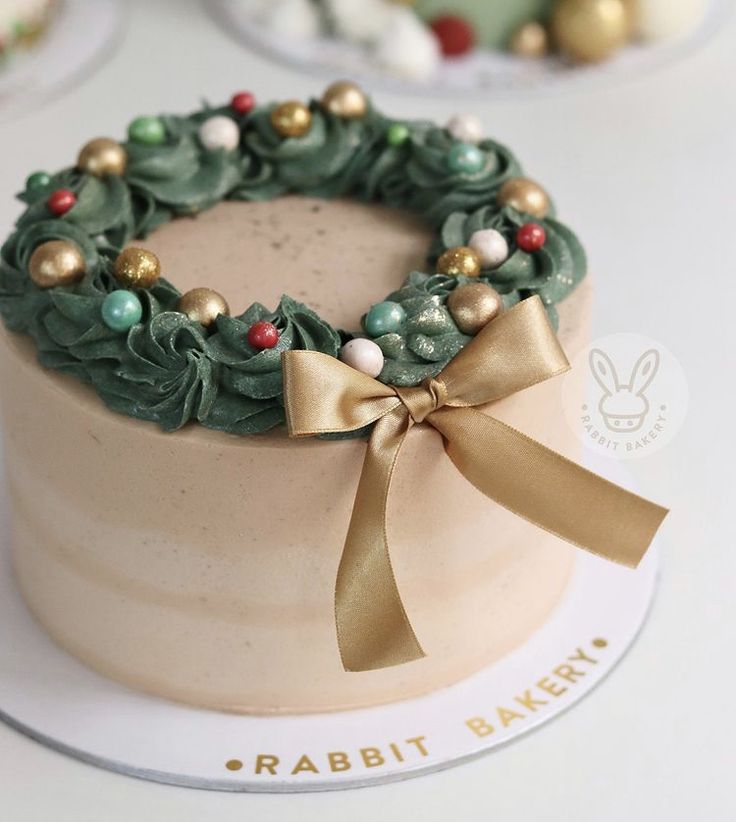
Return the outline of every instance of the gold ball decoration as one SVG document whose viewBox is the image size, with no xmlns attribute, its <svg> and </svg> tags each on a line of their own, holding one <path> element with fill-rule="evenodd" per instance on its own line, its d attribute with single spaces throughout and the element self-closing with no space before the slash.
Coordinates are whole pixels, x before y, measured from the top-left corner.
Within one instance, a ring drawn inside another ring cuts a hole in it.
<svg viewBox="0 0 736 822">
<path fill-rule="evenodd" d="M 541 219 L 547 216 L 550 210 L 550 199 L 545 190 L 537 183 L 530 179 L 522 177 L 516 177 L 510 179 L 503 184 L 497 196 L 498 203 L 503 206 L 510 206 L 523 213 L 529 214 Z"/>
<path fill-rule="evenodd" d="M 447 300 L 447 307 L 454 321 L 462 333 L 469 335 L 475 335 L 486 325 L 500 314 L 503 309 L 502 296 L 487 284 L 479 282 L 460 286 L 451 292 Z"/>
<path fill-rule="evenodd" d="M 127 161 L 127 154 L 124 148 L 116 141 L 108 138 L 96 138 L 85 144 L 78 155 L 77 168 L 82 171 L 98 177 L 110 175 L 120 176 L 124 173 Z"/>
<path fill-rule="evenodd" d="M 365 116 L 368 108 L 368 101 L 366 96 L 359 86 L 349 81 L 339 81 L 330 85 L 323 94 L 321 101 L 322 108 L 334 115 L 346 119 L 359 119 Z"/>
<path fill-rule="evenodd" d="M 114 273 L 116 280 L 125 287 L 132 288 L 150 288 L 160 276 L 160 261 L 154 253 L 145 249 L 136 247 L 128 247 L 123 250 L 115 260 Z"/>
<path fill-rule="evenodd" d="M 536 21 L 530 21 L 520 26 L 514 33 L 509 42 L 509 50 L 515 55 L 526 58 L 541 58 L 549 52 L 549 38 L 546 28 L 540 23 Z"/>
<path fill-rule="evenodd" d="M 300 137 L 307 133 L 311 127 L 312 117 L 310 110 L 305 104 L 297 101 L 287 101 L 277 105 L 271 110 L 270 119 L 273 128 L 281 137 Z"/>
<path fill-rule="evenodd" d="M 447 249 L 440 257 L 437 262 L 437 272 L 444 275 L 453 276 L 478 277 L 481 271 L 481 262 L 479 256 L 472 248 L 465 246 L 458 246 Z"/>
<path fill-rule="evenodd" d="M 557 46 L 564 55 L 576 63 L 595 63 L 603 61 L 610 57 L 628 41 L 631 28 L 630 17 L 624 0 L 559 0 L 552 15 L 551 28 L 553 38 Z"/>
<path fill-rule="evenodd" d="M 32 253 L 29 262 L 29 275 L 32 281 L 40 288 L 44 289 L 71 284 L 84 276 L 86 269 L 85 259 L 79 248 L 73 243 L 60 240 L 52 240 L 39 245 Z"/>
<path fill-rule="evenodd" d="M 205 326 L 210 326 L 219 315 L 229 315 L 230 311 L 228 304 L 224 297 L 212 289 L 201 287 L 190 290 L 182 295 L 178 303 L 177 309 L 188 316 L 190 320 L 197 322 Z"/>
</svg>

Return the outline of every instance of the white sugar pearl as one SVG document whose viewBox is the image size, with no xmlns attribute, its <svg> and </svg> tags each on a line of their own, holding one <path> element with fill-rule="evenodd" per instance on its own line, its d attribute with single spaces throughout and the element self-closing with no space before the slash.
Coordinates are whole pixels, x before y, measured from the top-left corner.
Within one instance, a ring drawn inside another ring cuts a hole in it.
<svg viewBox="0 0 736 822">
<path fill-rule="evenodd" d="M 371 44 L 370 54 L 379 66 L 392 74 L 414 80 L 428 80 L 436 71 L 441 61 L 441 54 L 438 41 L 431 30 L 420 20 L 413 9 L 388 3 L 391 9 L 391 15 L 380 35 Z"/>
<path fill-rule="evenodd" d="M 657 41 L 678 38 L 688 33 L 699 25 L 705 14 L 708 4 L 707 0 L 679 0 L 675 3 L 670 0 L 639 0 L 634 6 L 634 25 L 636 33 L 641 39 L 648 41 Z"/>
<path fill-rule="evenodd" d="M 471 114 L 462 114 L 451 117 L 446 126 L 447 131 L 457 140 L 468 143 L 478 143 L 483 139 L 484 135 L 483 126 L 479 118 Z"/>
<path fill-rule="evenodd" d="M 203 122 L 199 129 L 198 135 L 201 143 L 208 150 L 224 149 L 231 151 L 238 147 L 240 139 L 240 133 L 238 125 L 229 117 L 222 115 L 216 115 Z"/>
<path fill-rule="evenodd" d="M 474 232 L 471 236 L 468 245 L 478 254 L 483 268 L 496 268 L 508 259 L 509 253 L 508 243 L 502 234 L 498 231 L 494 229 L 485 229 Z"/>
<path fill-rule="evenodd" d="M 363 338 L 356 338 L 346 343 L 340 350 L 339 357 L 341 361 L 355 369 L 372 377 L 377 377 L 383 368 L 384 358 L 381 348 L 374 341 Z"/>
</svg>

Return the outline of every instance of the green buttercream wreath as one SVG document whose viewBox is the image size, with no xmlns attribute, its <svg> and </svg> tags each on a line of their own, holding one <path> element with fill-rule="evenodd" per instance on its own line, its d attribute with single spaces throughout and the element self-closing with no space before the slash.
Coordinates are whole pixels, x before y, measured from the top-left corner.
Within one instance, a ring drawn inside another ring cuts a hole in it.
<svg viewBox="0 0 736 822">
<path fill-rule="evenodd" d="M 460 332 L 445 302 L 458 285 L 481 281 L 498 290 L 507 306 L 538 293 L 556 323 L 555 307 L 585 276 L 585 252 L 572 232 L 551 216 L 539 218 L 498 202 L 499 188 L 522 172 L 510 150 L 488 139 L 466 145 L 448 130 L 426 122 L 394 121 L 369 106 L 359 117 L 335 113 L 322 100 L 309 103 L 310 127 L 298 137 L 279 133 L 271 116 L 274 105 L 244 105 L 242 93 L 228 107 L 205 107 L 186 117 L 139 118 L 130 126 L 123 174 L 89 173 L 73 167 L 51 175 L 36 171 L 19 197 L 27 206 L 0 252 L 0 311 L 8 328 L 32 336 L 42 364 L 90 383 L 110 409 L 175 430 L 191 421 L 234 434 L 257 434 L 284 423 L 280 353 L 290 349 L 310 349 L 337 357 L 342 343 L 367 334 L 337 331 L 311 309 L 285 295 L 273 311 L 255 302 L 238 316 L 221 315 L 206 327 L 177 310 L 181 293 L 162 277 L 150 287 L 133 289 L 142 309 L 140 320 L 125 330 L 113 330 L 103 319 L 102 306 L 110 293 L 120 290 L 113 264 L 124 246 L 179 215 L 193 215 L 223 200 L 266 200 L 290 193 L 327 198 L 346 197 L 407 209 L 423 217 L 436 234 L 428 258 L 434 262 L 446 249 L 467 245 L 475 231 L 495 228 L 508 242 L 508 256 L 499 266 L 482 269 L 477 278 L 414 271 L 387 300 L 402 307 L 400 328 L 373 337 L 385 356 L 380 381 L 402 386 L 412 386 L 438 373 L 471 338 Z M 29 258 L 42 243 L 61 240 L 76 247 L 84 260 L 84 274 L 72 284 L 41 288 L 29 275 Z M 228 118 L 237 128 L 237 146 L 214 147 L 202 138 L 202 126 L 215 116 Z M 248 330 L 257 322 L 272 323 L 279 332 L 276 347 L 260 350 L 248 342 Z M 534 220 L 547 235 L 542 248 L 525 252 L 516 241 L 519 228 Z M 73 206 L 58 214 L 50 205 L 61 190 L 73 192 Z"/>
</svg>

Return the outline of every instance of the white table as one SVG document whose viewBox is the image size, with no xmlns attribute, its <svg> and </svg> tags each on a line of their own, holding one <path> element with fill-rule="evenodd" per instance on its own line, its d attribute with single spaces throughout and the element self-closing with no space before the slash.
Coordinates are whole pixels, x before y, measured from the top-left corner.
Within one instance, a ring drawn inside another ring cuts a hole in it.
<svg viewBox="0 0 736 822">
<path fill-rule="evenodd" d="M 663 530 L 667 551 L 661 588 L 647 629 L 618 671 L 588 700 L 534 735 L 475 763 L 402 784 L 329 795 L 281 796 L 224 795 L 154 785 L 104 772 L 55 754 L 0 725 L 0 818 L 9 822 L 129 822 L 133 820 L 365 820 L 384 819 L 546 821 L 721 822 L 735 818 L 732 740 L 736 726 L 731 690 L 734 679 L 733 627 L 736 622 L 734 484 L 729 458 L 734 459 L 733 402 L 736 203 L 736 20 L 732 19 L 706 48 L 654 75 L 604 90 L 534 100 L 464 104 L 482 116 L 491 134 L 513 146 L 531 174 L 547 182 L 566 221 L 578 230 L 590 253 L 597 289 L 596 334 L 635 330 L 661 341 L 679 356 L 690 381 L 691 403 L 687 424 L 672 445 L 632 464 L 645 492 L 673 508 Z M 251 55 L 226 37 L 196 2 L 132 1 L 128 33 L 118 52 L 84 84 L 49 105 L 3 127 L 0 172 L 0 226 L 6 234 L 18 209 L 10 199 L 30 170 L 69 165 L 83 141 L 98 134 L 121 134 L 133 114 L 188 110 L 203 96 L 224 101 L 235 88 L 252 88 L 261 98 L 302 97 L 320 92 L 322 82 Z M 381 93 L 376 100 L 386 110 L 444 120 L 455 110 L 451 100 L 402 99 Z"/>
</svg>

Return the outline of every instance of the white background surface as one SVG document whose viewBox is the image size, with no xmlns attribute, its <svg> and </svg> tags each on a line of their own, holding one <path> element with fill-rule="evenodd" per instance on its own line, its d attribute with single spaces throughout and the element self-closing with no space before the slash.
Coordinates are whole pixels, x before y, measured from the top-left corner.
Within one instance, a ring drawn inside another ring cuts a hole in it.
<svg viewBox="0 0 736 822">
<path fill-rule="evenodd" d="M 564 220 L 577 229 L 590 254 L 597 289 L 596 334 L 635 330 L 661 341 L 679 356 L 691 384 L 690 412 L 684 430 L 666 450 L 630 464 L 646 493 L 674 509 L 664 526 L 664 575 L 650 622 L 631 654 L 597 692 L 563 717 L 519 743 L 469 765 L 402 784 L 345 793 L 303 796 L 224 795 L 158 786 L 111 774 L 74 762 L 0 727 L 0 819 L 10 822 L 147 822 L 151 820 L 300 820 L 502 820 L 506 822 L 650 822 L 724 822 L 736 818 L 733 741 L 736 725 L 733 704 L 736 553 L 734 507 L 734 388 L 736 241 L 736 20 L 733 16 L 706 48 L 656 74 L 609 89 L 516 102 L 463 104 L 481 115 L 491 135 L 514 147 L 527 169 L 553 192 Z M 0 226 L 6 234 L 19 208 L 10 201 L 30 170 L 72 164 L 79 146 L 93 135 L 121 135 L 134 114 L 187 110 L 201 99 L 224 100 L 237 88 L 252 88 L 261 98 L 302 97 L 319 92 L 323 83 L 248 54 L 224 36 L 196 2 L 135 0 L 123 44 L 109 62 L 74 91 L 7 125 L 0 131 Z M 414 100 L 379 93 L 377 103 L 387 111 L 444 120 L 456 109 L 451 100 Z"/>
</svg>

